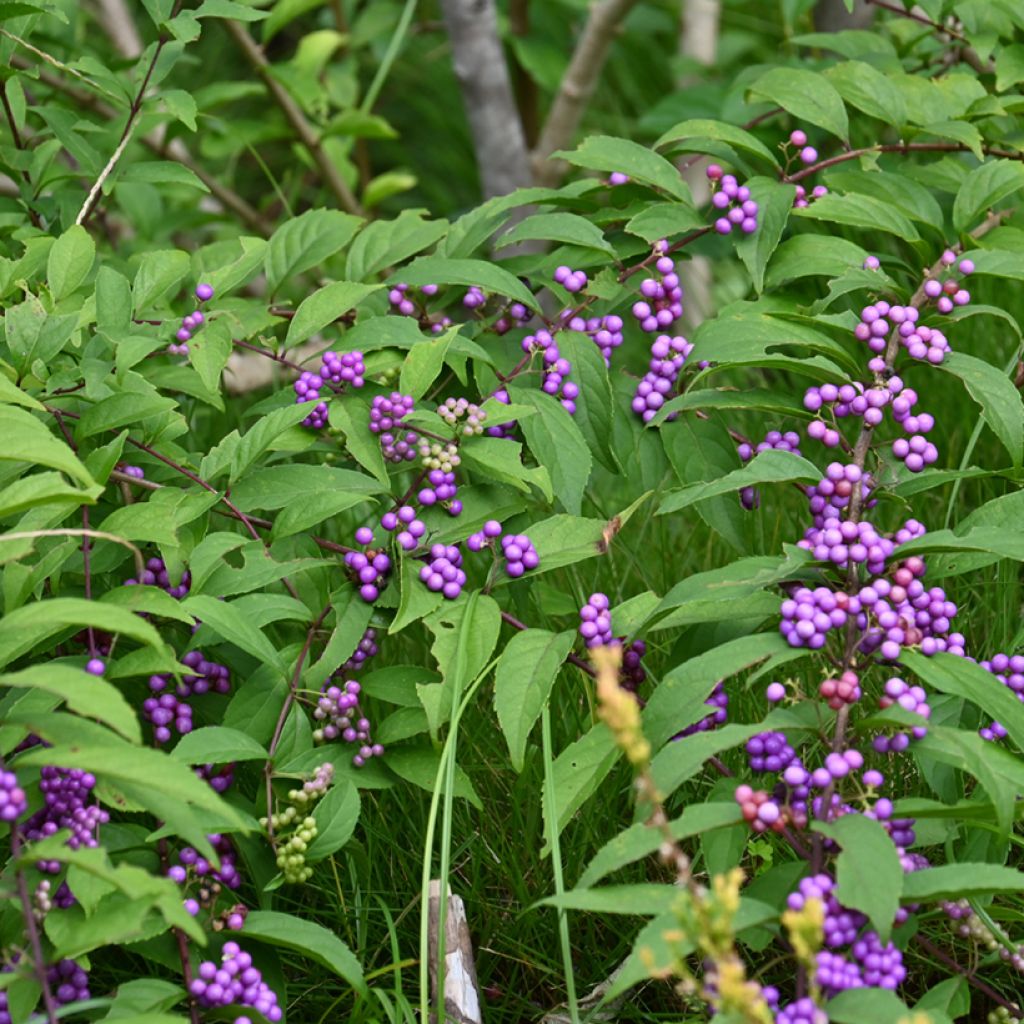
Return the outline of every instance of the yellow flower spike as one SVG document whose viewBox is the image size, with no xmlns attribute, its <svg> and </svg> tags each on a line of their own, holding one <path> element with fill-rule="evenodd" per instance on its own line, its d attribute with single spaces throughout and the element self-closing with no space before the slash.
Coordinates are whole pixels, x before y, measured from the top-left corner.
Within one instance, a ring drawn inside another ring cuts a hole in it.
<svg viewBox="0 0 1024 1024">
<path fill-rule="evenodd" d="M 596 671 L 596 686 L 599 705 L 599 716 L 612 731 L 618 744 L 622 748 L 631 764 L 638 768 L 646 765 L 650 761 L 651 749 L 642 732 L 639 706 L 635 698 L 619 686 L 619 668 L 621 660 L 621 650 L 617 647 L 607 647 L 601 646 L 590 649 L 590 657 Z"/>
<path fill-rule="evenodd" d="M 799 911 L 787 910 L 782 916 L 782 922 L 789 935 L 790 941 L 797 956 L 804 964 L 810 966 L 813 962 L 815 955 L 823 945 L 824 905 L 820 899 L 813 898 L 807 900 Z"/>
</svg>

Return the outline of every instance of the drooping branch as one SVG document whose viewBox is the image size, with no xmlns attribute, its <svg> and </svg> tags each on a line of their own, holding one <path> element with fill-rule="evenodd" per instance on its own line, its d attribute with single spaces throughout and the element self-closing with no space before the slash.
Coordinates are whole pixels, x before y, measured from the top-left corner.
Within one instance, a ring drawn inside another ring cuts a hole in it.
<svg viewBox="0 0 1024 1024">
<path fill-rule="evenodd" d="M 460 86 L 471 133 L 484 198 L 506 194 L 531 183 L 531 173 L 525 137 L 513 94 L 508 68 L 499 34 L 494 0 L 442 0 L 443 17 L 452 48 L 453 67 Z"/>
<path fill-rule="evenodd" d="M 564 163 L 551 160 L 552 154 L 571 145 L 587 103 L 597 85 L 615 35 L 622 21 L 638 0 L 598 0 L 590 12 L 541 132 L 539 140 L 532 155 L 535 178 L 539 184 L 555 185 L 564 172 Z"/>
<path fill-rule="evenodd" d="M 326 184 L 342 208 L 359 216 L 363 212 L 357 199 L 336 165 L 322 145 L 320 136 L 308 120 L 298 104 L 284 86 L 271 74 L 271 66 L 264 53 L 244 26 L 226 18 L 222 23 L 249 62 L 260 76 L 268 93 L 281 110 L 289 124 L 312 159 Z"/>
</svg>

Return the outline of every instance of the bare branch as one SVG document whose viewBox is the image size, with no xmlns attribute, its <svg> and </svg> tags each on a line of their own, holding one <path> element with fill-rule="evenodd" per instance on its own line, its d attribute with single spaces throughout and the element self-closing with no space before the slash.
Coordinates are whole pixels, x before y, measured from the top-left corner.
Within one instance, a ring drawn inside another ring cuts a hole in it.
<svg viewBox="0 0 1024 1024">
<path fill-rule="evenodd" d="M 447 32 L 452 45 L 454 70 L 459 81 L 472 136 L 484 198 L 505 194 L 531 183 L 532 178 L 524 134 L 512 91 L 508 69 L 498 30 L 494 0 L 442 0 L 442 8 Z"/>
<path fill-rule="evenodd" d="M 532 155 L 535 177 L 539 184 L 554 185 L 564 173 L 564 163 L 550 160 L 552 153 L 571 145 L 587 103 L 597 84 L 619 25 L 638 0 L 599 0 L 591 9 L 588 17 Z"/>
<path fill-rule="evenodd" d="M 315 163 L 326 184 L 342 208 L 359 216 L 363 212 L 354 194 L 344 179 L 338 167 L 323 148 L 318 134 L 292 96 L 271 73 L 270 64 L 261 47 L 257 45 L 245 27 L 234 21 L 225 19 L 222 23 L 262 79 L 267 91 L 278 106 Z"/>
</svg>

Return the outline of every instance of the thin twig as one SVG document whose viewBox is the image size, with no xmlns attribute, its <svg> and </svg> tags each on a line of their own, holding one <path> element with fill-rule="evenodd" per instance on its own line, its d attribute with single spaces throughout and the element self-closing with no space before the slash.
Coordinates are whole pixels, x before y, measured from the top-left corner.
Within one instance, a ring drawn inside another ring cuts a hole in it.
<svg viewBox="0 0 1024 1024">
<path fill-rule="evenodd" d="M 324 149 L 319 136 L 289 92 L 272 74 L 270 64 L 261 48 L 255 43 L 247 29 L 234 20 L 226 19 L 220 22 L 232 37 L 261 78 L 267 91 L 278 106 L 315 163 L 327 186 L 344 209 L 357 215 L 363 214 L 360 204 L 341 174 L 339 169 Z"/>
<path fill-rule="evenodd" d="M 865 2 L 894 13 L 927 26 L 960 42 L 966 42 L 965 38 L 961 33 L 914 10 L 909 10 L 886 0 L 865 0 Z"/>
<path fill-rule="evenodd" d="M 49 984 L 47 969 L 43 954 L 39 931 L 23 870 L 16 869 L 15 874 L 18 893 L 21 905 L 24 924 L 32 956 L 34 972 L 41 989 L 44 1007 L 48 1024 L 57 1024 L 58 1016 L 57 1012 L 58 1008 Z M 20 831 L 16 823 L 11 822 L 10 833 L 10 847 L 12 860 L 17 861 L 20 855 L 22 846 Z"/>
<path fill-rule="evenodd" d="M 265 786 L 267 806 L 267 830 L 272 847 L 274 844 L 274 837 L 272 820 L 273 810 L 272 780 L 273 776 L 273 760 L 282 736 L 287 717 L 294 703 L 298 690 L 304 664 L 317 631 L 332 608 L 332 604 L 327 604 L 310 627 L 296 663 L 295 669 L 289 684 L 288 692 L 279 714 L 268 750 L 268 757 L 264 765 Z"/>
<path fill-rule="evenodd" d="M 86 198 L 75 220 L 76 225 L 82 225 L 91 214 L 100 195 L 103 185 L 114 169 L 127 146 L 142 109 L 147 89 L 162 51 L 169 40 L 169 36 L 161 34 L 146 72 L 129 109 L 127 120 L 117 146 L 108 162 L 97 178 Z M 181 8 L 183 0 L 176 0 L 169 17 L 173 19 Z"/>
<path fill-rule="evenodd" d="M 21 151 L 25 149 L 7 93 L 5 80 L 0 80 L 0 97 L 15 148 Z M 44 225 L 39 215 L 27 201 L 26 203 L 27 211 L 32 224 L 40 230 L 44 230 Z M 29 189 L 30 193 L 34 195 L 34 190 L 29 173 L 26 169 L 22 168 L 19 173 Z"/>
<path fill-rule="evenodd" d="M 535 176 L 539 184 L 556 184 L 564 170 L 564 164 L 551 159 L 552 154 L 569 146 L 572 142 L 588 101 L 599 80 L 615 35 L 622 21 L 636 4 L 638 0 L 599 0 L 589 9 L 589 14 L 542 129 L 532 156 Z"/>
<path fill-rule="evenodd" d="M 786 183 L 795 183 L 820 171 L 844 162 L 864 156 L 881 153 L 900 153 L 905 155 L 911 152 L 968 152 L 971 148 L 961 143 L 912 143 L 901 143 L 883 144 L 846 151 L 808 166 L 788 175 L 783 175 L 781 180 Z M 981 149 L 987 155 L 1024 162 L 1024 153 L 982 144 Z"/>
</svg>

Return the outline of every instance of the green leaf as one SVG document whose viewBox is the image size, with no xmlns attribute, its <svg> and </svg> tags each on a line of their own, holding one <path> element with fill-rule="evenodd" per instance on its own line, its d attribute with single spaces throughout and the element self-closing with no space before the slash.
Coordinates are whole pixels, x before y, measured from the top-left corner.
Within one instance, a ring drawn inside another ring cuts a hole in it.
<svg viewBox="0 0 1024 1024">
<path fill-rule="evenodd" d="M 693 202 L 689 189 L 672 163 L 655 152 L 633 141 L 601 135 L 587 137 L 576 150 L 570 152 L 560 151 L 553 154 L 553 158 L 562 158 L 574 166 L 605 172 L 617 171 L 627 174 L 631 180 L 658 189 L 691 206 Z"/>
<path fill-rule="evenodd" d="M 941 692 L 955 695 L 969 700 L 1003 725 L 1018 748 L 1024 748 L 1024 707 L 1011 690 L 1004 686 L 991 674 L 975 663 L 948 653 L 937 653 L 931 658 L 914 651 L 907 651 L 905 659 L 901 654 L 901 662 L 923 681 Z"/>
<path fill-rule="evenodd" d="M 318 660 L 311 664 L 305 675 L 309 686 L 319 688 L 327 677 L 338 669 L 356 650 L 372 617 L 373 607 L 362 600 L 353 585 L 346 583 L 330 597 L 335 624 Z"/>
<path fill-rule="evenodd" d="M 991 160 L 974 169 L 964 181 L 955 199 L 953 209 L 953 222 L 957 232 L 964 232 L 1000 201 L 1024 187 L 1024 167 L 1018 161 L 1004 160 Z"/>
<path fill-rule="evenodd" d="M 179 250 L 151 250 L 142 255 L 132 286 L 134 308 L 133 312 L 136 317 L 141 316 L 153 306 L 172 289 L 178 287 L 190 268 L 189 254 Z"/>
<path fill-rule="evenodd" d="M 54 300 L 59 301 L 73 292 L 87 278 L 95 259 L 95 242 L 83 226 L 75 224 L 55 240 L 49 252 L 47 263 L 47 281 Z"/>
<path fill-rule="evenodd" d="M 392 276 L 391 280 L 418 286 L 427 284 L 477 286 L 489 293 L 502 296 L 522 303 L 534 311 L 539 311 L 537 300 L 530 290 L 516 277 L 499 265 L 482 260 L 466 259 L 452 259 L 434 256 L 419 257 Z"/>
<path fill-rule="evenodd" d="M 80 490 L 67 484 L 58 472 L 42 472 L 19 478 L 0 491 L 0 519 L 45 504 L 64 504 L 72 506 L 92 504 L 102 492 L 101 485 L 85 490 Z M 23 544 L 32 544 L 31 539 L 6 542 L 20 549 Z M 0 535 L 0 545 L 4 544 L 4 538 Z"/>
<path fill-rule="evenodd" d="M 803 69 L 775 67 L 759 77 L 750 88 L 752 92 L 781 106 L 798 120 L 808 122 L 824 129 L 844 141 L 848 139 L 849 133 L 848 119 L 841 95 L 824 75 Z"/>
<path fill-rule="evenodd" d="M 644 733 L 656 750 L 678 731 L 698 720 L 702 715 L 686 720 L 703 706 L 704 701 L 719 682 L 788 649 L 785 639 L 774 633 L 762 633 L 730 640 L 687 661 L 666 673 L 661 682 L 652 695 L 643 713 Z"/>
<path fill-rule="evenodd" d="M 518 772 L 522 771 L 529 734 L 549 697 L 558 672 L 564 663 L 575 639 L 575 630 L 568 630 L 558 634 L 539 629 L 529 629 L 514 636 L 505 647 L 495 669 L 494 702 L 499 723 L 508 745 L 513 766 Z"/>
<path fill-rule="evenodd" d="M 131 742 L 137 744 L 142 743 L 142 734 L 134 711 L 120 691 L 105 680 L 73 667 L 56 663 L 34 665 L 18 672 L 0 675 L 0 686 L 21 689 L 35 688 L 59 697 L 75 713 L 104 723 Z"/>
<path fill-rule="evenodd" d="M 959 863 L 927 868 L 906 875 L 903 886 L 902 901 L 909 903 L 966 898 L 999 893 L 1019 893 L 1024 883 L 1024 875 L 1016 869 L 988 863 Z"/>
<path fill-rule="evenodd" d="M 552 766 L 555 800 L 558 812 L 557 822 L 551 823 L 551 809 L 548 804 L 546 788 L 541 803 L 546 826 L 546 834 L 551 835 L 552 825 L 556 826 L 559 834 L 574 815 L 598 788 L 620 757 L 621 751 L 604 722 L 599 722 L 581 737 L 563 750 L 555 759 Z M 541 856 L 548 856 L 551 848 L 546 844 Z"/>
<path fill-rule="evenodd" d="M 625 231 L 641 238 L 650 243 L 708 227 L 705 218 L 693 208 L 685 204 L 664 202 L 647 204 L 625 224 Z"/>
<path fill-rule="evenodd" d="M 385 486 L 389 486 L 389 477 L 378 436 L 370 433 L 366 427 L 369 420 L 369 405 L 353 395 L 345 395 L 344 401 L 332 402 L 329 408 L 330 426 L 343 431 L 345 438 L 345 450 L 357 463 L 366 469 Z"/>
<path fill-rule="evenodd" d="M 228 642 L 257 657 L 267 664 L 272 665 L 282 676 L 288 672 L 282 657 L 258 627 L 235 606 L 236 602 L 220 601 L 209 595 L 193 595 L 183 601 L 183 608 Z"/>
<path fill-rule="evenodd" d="M 894 919 L 898 909 L 904 876 L 898 851 L 892 839 L 879 822 L 857 814 L 847 814 L 830 824 L 816 823 L 813 827 L 839 844 L 842 849 L 836 860 L 837 897 L 843 905 L 860 911 L 866 915 L 884 943 L 888 942 Z"/>
<path fill-rule="evenodd" d="M 793 205 L 795 186 L 777 183 L 765 178 L 754 178 L 747 182 L 752 196 L 759 204 L 759 222 L 757 231 L 741 239 L 736 246 L 737 253 L 750 273 L 755 290 L 759 294 L 763 291 L 765 269 L 777 247 L 784 231 Z"/>
<path fill-rule="evenodd" d="M 417 401 L 424 396 L 441 372 L 453 343 L 458 335 L 460 328 L 456 325 L 433 338 L 424 338 L 410 349 L 402 365 L 399 386 L 402 392 L 410 395 Z M 439 420 L 430 424 L 436 432 L 445 425 Z"/>
<path fill-rule="evenodd" d="M 421 746 L 400 746 L 389 748 L 386 759 L 387 767 L 402 779 L 428 792 L 433 792 L 437 784 L 437 777 L 440 754 L 431 747 Z M 460 766 L 456 765 L 455 774 L 454 796 L 465 799 L 478 810 L 482 810 L 483 805 L 469 778 Z"/>
<path fill-rule="evenodd" d="M 172 398 L 163 396 L 155 392 L 133 392 L 125 391 L 108 396 L 88 408 L 81 416 L 75 432 L 77 437 L 83 439 L 107 431 L 127 426 L 139 427 L 145 419 L 177 409 L 177 402 Z"/>
<path fill-rule="evenodd" d="M 778 166 L 778 158 L 756 136 L 742 128 L 720 121 L 701 119 L 691 119 L 679 123 L 662 134 L 655 144 L 656 150 L 668 146 L 674 151 L 678 150 L 686 151 L 690 148 L 684 144 L 690 140 L 697 140 L 697 152 L 705 152 L 704 142 L 708 139 L 727 143 L 735 149 L 749 153 L 764 160 L 773 166 Z"/>
<path fill-rule="evenodd" d="M 652 883 L 629 884 L 605 886 L 595 889 L 576 889 L 540 900 L 538 905 L 598 913 L 653 916 L 662 912 L 673 903 L 679 892 L 673 885 Z"/>
<path fill-rule="evenodd" d="M 227 470 L 230 484 L 241 478 L 263 453 L 273 449 L 285 432 L 299 424 L 309 412 L 303 407 L 306 403 L 291 403 L 262 416 L 243 436 L 236 430 L 228 434 L 203 459 L 200 465 L 200 474 L 209 481 Z"/>
<path fill-rule="evenodd" d="M 705 483 L 696 483 L 677 491 L 668 493 L 657 511 L 658 516 L 668 514 L 720 495 L 733 493 L 744 487 L 755 486 L 760 484 L 796 481 L 812 483 L 820 479 L 821 473 L 812 463 L 792 452 L 769 450 L 758 454 L 746 465 L 717 480 Z"/>
<path fill-rule="evenodd" d="M 356 958 L 342 940 L 319 924 L 283 913 L 263 910 L 248 912 L 241 936 L 255 939 L 273 946 L 290 950 L 308 958 L 333 972 L 360 992 L 365 992 L 362 969 Z"/>
<path fill-rule="evenodd" d="M 910 242 L 921 240 L 920 236 L 910 220 L 889 203 L 875 197 L 853 193 L 844 195 L 829 193 L 816 199 L 806 207 L 794 210 L 792 215 L 814 220 L 854 227 L 871 231 L 883 231 Z"/>
<path fill-rule="evenodd" d="M 644 821 L 632 825 L 603 845 L 587 866 L 576 885 L 576 889 L 589 889 L 609 874 L 657 851 L 663 841 L 660 833 Z M 742 819 L 738 805 L 733 801 L 714 803 L 697 804 L 686 807 L 680 817 L 669 823 L 669 829 L 673 837 L 677 841 L 740 823 Z"/>
<path fill-rule="evenodd" d="M 510 395 L 515 402 L 534 407 L 538 415 L 526 418 L 519 424 L 539 465 L 545 467 L 550 474 L 554 493 L 567 512 L 577 515 L 581 512 L 583 495 L 593 467 L 591 453 L 579 427 L 557 398 L 536 390 L 515 389 Z"/>
<path fill-rule="evenodd" d="M 37 297 L 30 295 L 25 302 L 9 306 L 4 313 L 4 325 L 7 344 L 12 357 L 22 376 L 27 375 L 36 361 L 40 360 L 48 364 L 65 346 L 75 332 L 78 320 L 78 315 L 55 315 L 47 312 Z"/>
<path fill-rule="evenodd" d="M 613 421 L 617 411 L 608 370 L 601 352 L 590 337 L 574 331 L 565 331 L 558 334 L 559 349 L 572 365 L 572 380 L 578 384 L 580 392 L 575 401 L 576 411 L 573 418 L 594 457 L 610 472 L 617 472 L 619 468 L 612 450 Z M 497 406 L 492 416 L 500 415 L 500 405 Z"/>
<path fill-rule="evenodd" d="M 45 411 L 43 405 L 30 395 L 18 387 L 5 376 L 0 373 L 0 403 L 6 404 L 15 404 L 34 411 Z"/>
<path fill-rule="evenodd" d="M 859 60 L 850 60 L 831 66 L 825 73 L 828 80 L 847 103 L 870 116 L 897 127 L 904 125 L 907 117 L 903 95 L 890 79 L 869 64 Z"/>
<path fill-rule="evenodd" d="M 311 209 L 297 217 L 285 221 L 272 235 L 266 250 L 264 263 L 268 294 L 273 295 L 283 282 L 325 262 L 328 258 L 339 252 L 354 236 L 360 225 L 359 218 L 336 210 Z"/>
<path fill-rule="evenodd" d="M 211 190 L 194 171 L 176 162 L 168 160 L 164 161 L 146 161 L 130 164 L 120 175 L 119 182 L 139 182 L 158 185 L 183 185 L 207 193 Z"/>
<path fill-rule="evenodd" d="M 475 436 L 467 439 L 459 448 L 463 466 L 492 480 L 510 485 L 529 495 L 532 486 L 536 487 L 547 500 L 552 501 L 554 494 L 550 475 L 546 466 L 528 467 L 522 463 L 522 445 L 516 441 L 485 436 Z"/>
<path fill-rule="evenodd" d="M 585 217 L 566 212 L 545 212 L 527 217 L 497 239 L 494 248 L 499 249 L 527 240 L 555 241 L 601 252 L 607 255 L 614 255 L 614 250 L 604 237 L 599 227 Z"/>
<path fill-rule="evenodd" d="M 997 55 L 995 63 L 996 77 L 996 88 L 997 92 L 1003 92 L 1024 81 L 1024 44 L 1016 43 L 1003 46 Z"/>
<path fill-rule="evenodd" d="M 259 743 L 245 732 L 224 726 L 206 726 L 182 736 L 171 752 L 172 757 L 187 764 L 220 764 L 237 761 L 268 760 L 269 754 Z"/>
<path fill-rule="evenodd" d="M 0 435 L 4 440 L 0 448 L 0 461 L 14 461 L 47 466 L 65 473 L 86 487 L 91 488 L 96 486 L 96 482 L 68 445 L 54 436 L 42 422 L 25 410 L 6 404 L 0 406 Z"/>
<path fill-rule="evenodd" d="M 230 327 L 223 319 L 217 319 L 206 324 L 203 329 L 195 334 L 189 343 L 189 360 L 206 387 L 213 392 L 220 392 L 221 376 L 233 350 Z"/>
<path fill-rule="evenodd" d="M 284 347 L 291 348 L 306 340 L 354 308 L 368 296 L 383 287 L 382 285 L 338 281 L 327 285 L 309 295 L 298 307 L 289 325 Z"/>
<path fill-rule="evenodd" d="M 174 664 L 174 660 L 160 636 L 150 623 L 127 610 L 78 598 L 54 598 L 24 606 L 8 613 L 0 621 L 0 667 L 5 666 L 31 650 L 40 642 L 70 627 L 82 628 L 91 626 L 114 634 L 122 634 L 154 648 Z"/>
<path fill-rule="evenodd" d="M 334 783 L 324 798 L 317 803 L 313 815 L 317 823 L 317 834 L 306 851 L 307 863 L 317 863 L 343 847 L 352 836 L 360 814 L 360 799 L 357 787 L 347 780 L 341 779 Z"/>
<path fill-rule="evenodd" d="M 1015 467 L 1020 467 L 1024 456 L 1024 402 L 1019 391 L 1007 375 L 983 360 L 962 352 L 953 352 L 941 363 L 941 368 L 962 380 L 970 395 L 981 408 L 982 418 L 1004 445 Z"/>
<path fill-rule="evenodd" d="M 853 268 L 860 268 L 868 251 L 847 239 L 815 234 L 802 234 L 788 239 L 779 246 L 771 260 L 766 282 L 767 288 L 773 288 L 785 282 L 811 276 L 835 277 Z"/>
<path fill-rule="evenodd" d="M 95 296 L 97 323 L 97 329 L 113 337 L 129 334 L 132 327 L 132 302 L 131 287 L 127 279 L 108 265 L 102 265 L 98 270 L 95 281 Z"/>
<path fill-rule="evenodd" d="M 879 988 L 842 991 L 835 998 L 828 1001 L 828 1019 L 835 1024 L 897 1024 L 914 1019 L 904 1002 L 892 992 Z M 929 1016 L 929 1024 L 940 1024 L 939 1020 Z"/>
<path fill-rule="evenodd" d="M 660 432 L 665 451 L 680 482 L 685 485 L 709 484 L 733 472 L 740 462 L 735 446 L 724 427 L 715 420 L 702 420 L 692 415 L 670 424 L 665 424 Z M 736 496 L 731 493 L 727 496 L 711 496 L 706 503 L 697 504 L 697 513 L 709 527 L 721 535 L 735 550 L 744 553 L 747 549 L 748 520 Z"/>
<path fill-rule="evenodd" d="M 371 223 L 359 233 L 349 251 L 346 268 L 346 277 L 356 280 L 363 280 L 389 267 L 395 266 L 432 245 L 444 236 L 449 228 L 446 220 L 423 220 L 424 210 L 403 210 L 395 220 L 387 221 L 381 220 Z"/>
<path fill-rule="evenodd" d="M 442 593 L 429 590 L 419 578 L 419 571 L 423 565 L 421 561 L 411 558 L 402 557 L 399 576 L 400 584 L 400 594 L 398 608 L 394 618 L 388 628 L 389 635 L 397 633 L 413 622 L 419 621 L 437 610 L 445 599 Z"/>
</svg>

